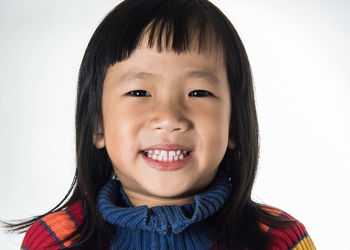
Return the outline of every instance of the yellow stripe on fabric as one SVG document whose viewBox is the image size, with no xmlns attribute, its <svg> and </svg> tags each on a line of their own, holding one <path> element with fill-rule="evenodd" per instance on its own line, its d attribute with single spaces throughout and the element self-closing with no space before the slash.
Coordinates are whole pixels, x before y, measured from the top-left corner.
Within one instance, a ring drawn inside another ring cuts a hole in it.
<svg viewBox="0 0 350 250">
<path fill-rule="evenodd" d="M 63 240 L 71 234 L 76 228 L 75 224 L 74 223 L 69 216 L 65 211 L 60 211 L 48 215 L 41 219 L 51 228 L 51 229 L 56 235 L 59 240 Z M 64 246 L 67 247 L 72 243 L 72 239 L 63 243 Z"/>
<path fill-rule="evenodd" d="M 293 249 L 294 250 L 316 250 L 316 248 L 310 236 L 308 236 L 306 237 L 297 244 Z"/>
</svg>

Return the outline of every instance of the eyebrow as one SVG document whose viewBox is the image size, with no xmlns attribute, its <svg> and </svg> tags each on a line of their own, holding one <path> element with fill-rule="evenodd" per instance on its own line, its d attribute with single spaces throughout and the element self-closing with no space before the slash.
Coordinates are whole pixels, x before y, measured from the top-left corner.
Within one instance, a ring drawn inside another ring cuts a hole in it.
<svg viewBox="0 0 350 250">
<path fill-rule="evenodd" d="M 193 71 L 189 71 L 185 73 L 184 78 L 188 79 L 189 78 L 196 78 L 203 79 L 215 85 L 219 84 L 219 81 L 216 75 L 210 72 L 206 71 L 195 70 Z M 153 73 L 141 71 L 131 71 L 121 76 L 121 81 L 127 81 L 135 79 L 143 79 L 158 75 Z"/>
<path fill-rule="evenodd" d="M 185 77 L 188 78 L 196 78 L 203 79 L 215 85 L 219 84 L 219 81 L 216 75 L 206 71 L 190 71 L 186 73 Z"/>
<path fill-rule="evenodd" d="M 135 79 L 142 79 L 150 77 L 155 75 L 155 74 L 147 72 L 138 72 L 132 71 L 130 72 L 129 72 L 125 74 L 121 77 L 121 81 L 127 81 Z"/>
</svg>

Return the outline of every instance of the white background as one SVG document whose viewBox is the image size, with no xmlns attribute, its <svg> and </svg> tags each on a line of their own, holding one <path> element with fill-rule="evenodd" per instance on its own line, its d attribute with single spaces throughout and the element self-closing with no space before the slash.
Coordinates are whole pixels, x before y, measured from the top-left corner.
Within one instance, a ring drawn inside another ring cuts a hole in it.
<svg viewBox="0 0 350 250">
<path fill-rule="evenodd" d="M 238 31 L 246 47 L 251 63 L 255 80 L 256 98 L 261 134 L 261 149 L 260 166 L 254 190 L 254 199 L 283 209 L 303 223 L 319 249 L 350 249 L 348 239 L 350 232 L 349 174 L 350 160 L 350 48 L 350 2 L 343 0 L 289 0 L 243 0 L 225 1 L 215 0 L 215 4 L 225 12 Z M 79 66 L 85 49 L 94 30 L 105 14 L 120 1 L 102 0 L 78 0 L 72 1 L 34 0 L 30 1 L 18 0 L 0 1 L 0 155 L 0 219 L 24 218 L 46 212 L 53 207 L 63 198 L 73 178 L 75 162 L 74 157 L 74 121 L 76 86 Z M 0 231 L 0 249 L 19 249 L 23 236 L 8 235 Z"/>
</svg>

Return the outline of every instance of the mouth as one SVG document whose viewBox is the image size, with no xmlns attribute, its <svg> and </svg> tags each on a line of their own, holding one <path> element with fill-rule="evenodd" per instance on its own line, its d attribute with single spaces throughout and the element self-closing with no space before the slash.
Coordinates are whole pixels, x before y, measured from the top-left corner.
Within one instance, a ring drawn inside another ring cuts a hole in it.
<svg viewBox="0 0 350 250">
<path fill-rule="evenodd" d="M 193 151 L 179 149 L 175 150 L 154 149 L 150 149 L 148 150 L 144 150 L 140 151 L 142 157 L 146 164 L 152 168 L 158 170 L 162 170 L 169 171 L 181 169 L 187 165 L 191 159 L 193 154 Z"/>
<path fill-rule="evenodd" d="M 164 162 L 169 162 L 181 160 L 189 156 L 192 152 L 193 151 L 183 150 L 179 150 L 181 149 L 175 150 L 167 150 L 155 149 L 152 149 L 148 150 L 142 150 L 141 153 L 146 157 L 151 158 L 154 160 Z"/>
</svg>

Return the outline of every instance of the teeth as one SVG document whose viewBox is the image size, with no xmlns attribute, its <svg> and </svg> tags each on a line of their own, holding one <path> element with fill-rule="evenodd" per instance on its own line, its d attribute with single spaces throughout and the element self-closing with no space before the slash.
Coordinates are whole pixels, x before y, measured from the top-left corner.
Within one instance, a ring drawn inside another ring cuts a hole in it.
<svg viewBox="0 0 350 250">
<path fill-rule="evenodd" d="M 184 150 L 183 151 L 179 150 L 173 151 L 160 150 L 156 149 L 157 150 L 146 150 L 145 153 L 146 156 L 155 160 L 168 162 L 169 161 L 175 161 L 184 159 L 188 154 L 188 151 Z"/>
</svg>

